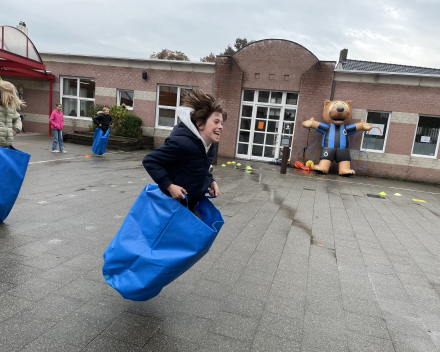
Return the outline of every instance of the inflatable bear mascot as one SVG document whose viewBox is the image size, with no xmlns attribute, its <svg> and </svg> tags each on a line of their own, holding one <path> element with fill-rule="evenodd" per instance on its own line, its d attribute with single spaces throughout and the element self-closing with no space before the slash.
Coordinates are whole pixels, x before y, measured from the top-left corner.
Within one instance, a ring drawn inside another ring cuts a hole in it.
<svg viewBox="0 0 440 352">
<path fill-rule="evenodd" d="M 324 123 L 316 121 L 312 118 L 302 123 L 304 128 L 310 128 L 316 130 L 323 135 L 322 142 L 322 147 L 320 155 L 320 160 L 319 164 L 312 167 L 317 173 L 327 174 L 330 168 L 332 161 L 336 161 L 339 165 L 339 175 L 344 176 L 350 176 L 356 173 L 350 166 L 351 157 L 349 147 L 349 138 L 348 136 L 358 131 L 367 131 L 371 130 L 372 126 L 363 120 L 355 124 L 348 124 L 352 118 L 352 101 L 333 101 L 327 100 L 324 102 L 323 117 Z"/>
</svg>

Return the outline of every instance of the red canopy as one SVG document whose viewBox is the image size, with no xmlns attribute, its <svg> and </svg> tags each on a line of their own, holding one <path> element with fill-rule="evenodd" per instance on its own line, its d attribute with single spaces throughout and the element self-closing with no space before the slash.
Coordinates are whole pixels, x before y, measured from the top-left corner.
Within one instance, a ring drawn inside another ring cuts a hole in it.
<svg viewBox="0 0 440 352">
<path fill-rule="evenodd" d="M 37 50 L 31 40 L 20 30 L 14 27 L 8 26 L 0 26 L 0 76 L 3 75 L 28 77 L 48 79 L 50 83 L 49 114 L 52 112 L 52 84 L 55 76 L 46 72 L 46 68 Z"/>
</svg>

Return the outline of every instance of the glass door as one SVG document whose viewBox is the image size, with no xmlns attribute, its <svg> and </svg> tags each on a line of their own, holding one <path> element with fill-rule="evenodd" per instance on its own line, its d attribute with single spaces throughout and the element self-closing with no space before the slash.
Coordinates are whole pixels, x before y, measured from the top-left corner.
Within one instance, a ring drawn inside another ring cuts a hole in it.
<svg viewBox="0 0 440 352">
<path fill-rule="evenodd" d="M 238 135 L 237 151 L 236 156 L 248 159 L 270 161 L 275 160 L 282 157 L 282 150 L 285 145 L 291 148 L 292 142 L 298 97 L 298 93 L 292 93 L 269 91 L 244 90 L 242 96 L 242 102 Z"/>
</svg>

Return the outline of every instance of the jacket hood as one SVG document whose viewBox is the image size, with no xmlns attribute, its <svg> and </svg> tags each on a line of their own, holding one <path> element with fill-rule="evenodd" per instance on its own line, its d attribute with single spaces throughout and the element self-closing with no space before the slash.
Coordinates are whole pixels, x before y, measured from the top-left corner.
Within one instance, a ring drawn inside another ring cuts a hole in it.
<svg viewBox="0 0 440 352">
<path fill-rule="evenodd" d="M 206 155 L 209 151 L 211 144 L 207 145 L 201 136 L 195 125 L 193 124 L 191 120 L 191 116 L 192 114 L 195 110 L 191 108 L 181 106 L 177 108 L 177 115 L 185 126 L 191 131 L 194 136 L 201 140 L 202 143 L 205 149 L 205 151 Z"/>
</svg>

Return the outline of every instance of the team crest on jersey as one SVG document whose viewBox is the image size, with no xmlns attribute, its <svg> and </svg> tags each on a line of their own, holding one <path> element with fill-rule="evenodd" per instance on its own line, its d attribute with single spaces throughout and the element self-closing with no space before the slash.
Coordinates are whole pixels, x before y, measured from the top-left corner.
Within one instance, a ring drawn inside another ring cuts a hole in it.
<svg viewBox="0 0 440 352">
<path fill-rule="evenodd" d="M 344 136 L 345 135 L 347 135 L 347 132 L 345 128 L 343 131 Z"/>
</svg>

